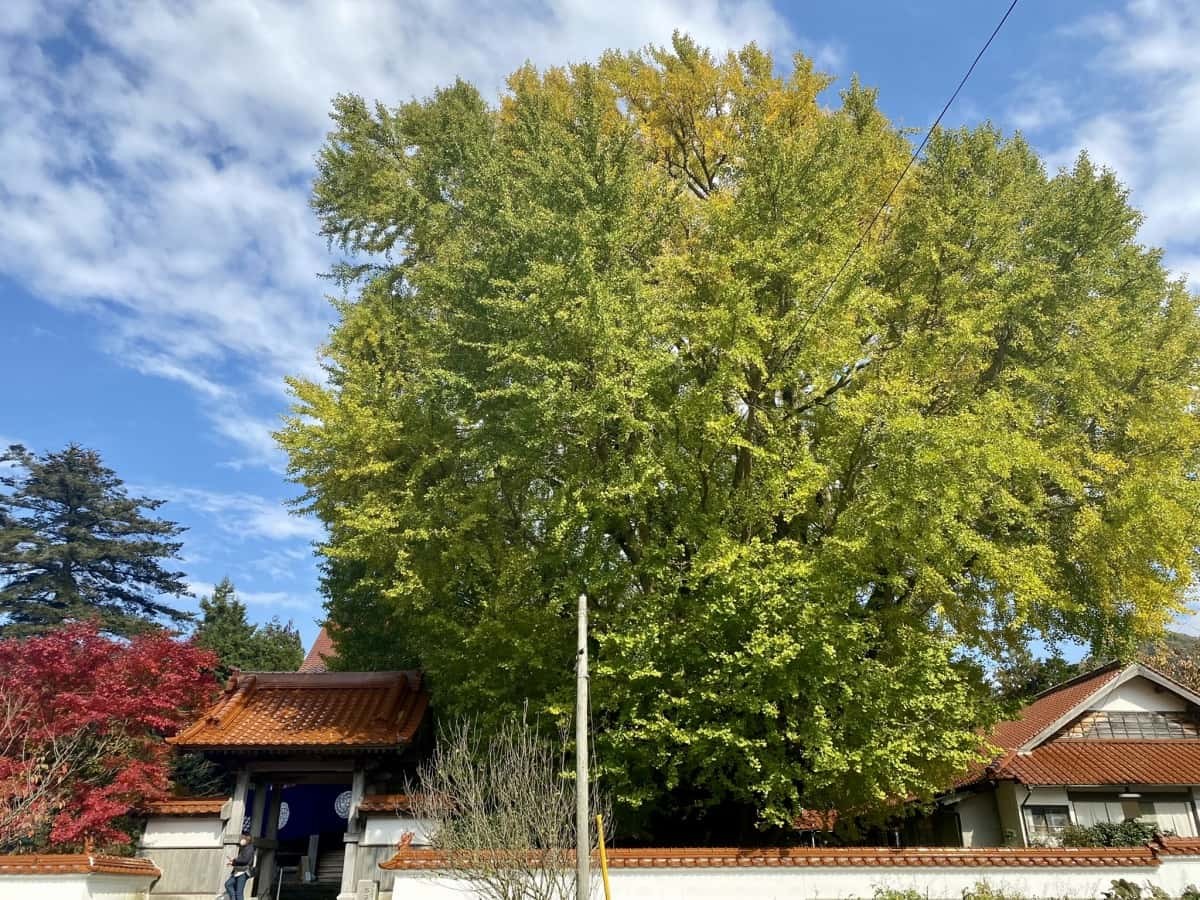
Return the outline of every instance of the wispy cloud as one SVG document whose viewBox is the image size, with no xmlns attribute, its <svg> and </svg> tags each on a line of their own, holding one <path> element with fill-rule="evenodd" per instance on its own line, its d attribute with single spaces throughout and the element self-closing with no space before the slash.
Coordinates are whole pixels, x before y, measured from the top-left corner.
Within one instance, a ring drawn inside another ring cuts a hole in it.
<svg viewBox="0 0 1200 900">
<path fill-rule="evenodd" d="M 329 326 L 330 312 L 316 275 L 330 263 L 306 202 L 314 152 L 322 141 L 331 96 L 349 90 L 395 104 L 463 75 L 495 93 L 505 74 L 527 59 L 542 64 L 593 57 L 606 48 L 666 41 L 675 27 L 718 49 L 756 40 L 787 54 L 800 45 L 825 65 L 839 61 L 839 47 L 806 45 L 764 0 L 668 0 L 656 3 L 603 3 L 569 0 L 547 4 L 366 0 L 333 4 L 316 0 L 143 0 L 8 1 L 0 28 L 0 207 L 5 224 L 0 267 L 41 299 L 94 316 L 108 351 L 143 373 L 180 382 L 195 392 L 217 435 L 239 447 L 238 463 L 279 466 L 261 411 L 280 409 L 279 387 L 283 374 L 320 375 L 316 354 Z"/>
<path fill-rule="evenodd" d="M 294 547 L 277 550 L 271 550 L 248 562 L 247 567 L 262 575 L 268 576 L 275 583 L 295 580 L 298 572 L 306 574 L 312 563 L 314 554 L 312 548 Z"/>
<path fill-rule="evenodd" d="M 1200 52 L 1200 7 L 1190 0 L 1129 0 L 1117 9 L 1083 19 L 1065 35 L 1087 53 L 1087 84 L 1075 91 L 1066 115 L 1062 106 L 1045 112 L 1064 127 L 1050 155 L 1052 164 L 1069 164 L 1081 148 L 1086 150 L 1095 161 L 1111 167 L 1132 190 L 1134 203 L 1147 215 L 1141 236 L 1150 244 L 1165 247 L 1167 263 L 1177 272 L 1190 274 L 1193 288 L 1200 291 L 1200 155 Z M 1043 86 L 1046 96 L 1054 95 L 1055 86 Z"/>
<path fill-rule="evenodd" d="M 235 596 L 248 607 L 268 614 L 282 612 L 311 612 L 317 604 L 316 599 L 310 596 L 282 591 L 261 591 L 243 590 L 237 587 L 237 579 L 234 577 Z M 198 598 L 211 596 L 216 586 L 210 582 L 193 580 L 186 583 L 188 592 Z M 261 615 L 252 618 L 260 619 Z"/>
<path fill-rule="evenodd" d="M 293 514 L 283 503 L 249 493 L 231 493 L 185 487 L 156 485 L 149 487 L 138 487 L 135 491 L 183 505 L 207 516 L 217 529 L 230 536 L 278 541 L 317 540 L 324 534 L 321 526 L 314 518 Z"/>
<path fill-rule="evenodd" d="M 238 591 L 238 597 L 250 607 L 260 607 L 270 610 L 288 610 L 298 612 L 304 612 L 311 611 L 316 604 L 314 598 L 310 596 L 303 596 L 281 591 Z"/>
<path fill-rule="evenodd" d="M 1031 79 L 1024 82 L 1015 94 L 1008 111 L 1008 119 L 1017 128 L 1026 133 L 1038 132 L 1049 127 L 1057 126 L 1070 119 L 1071 113 L 1070 105 L 1059 88 L 1038 79 Z"/>
</svg>

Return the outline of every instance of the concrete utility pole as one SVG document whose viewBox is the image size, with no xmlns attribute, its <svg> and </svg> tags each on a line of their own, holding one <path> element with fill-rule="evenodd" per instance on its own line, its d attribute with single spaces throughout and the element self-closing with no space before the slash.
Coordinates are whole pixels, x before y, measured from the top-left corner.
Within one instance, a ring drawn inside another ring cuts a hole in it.
<svg viewBox="0 0 1200 900">
<path fill-rule="evenodd" d="M 576 863 L 577 882 L 576 891 L 577 900 L 589 900 L 590 888 L 590 843 L 588 729 L 588 663 L 587 640 L 588 601 L 586 593 L 581 593 L 578 598 L 577 629 L 577 683 L 576 706 L 576 787 L 577 795 L 576 826 L 577 830 Z"/>
</svg>

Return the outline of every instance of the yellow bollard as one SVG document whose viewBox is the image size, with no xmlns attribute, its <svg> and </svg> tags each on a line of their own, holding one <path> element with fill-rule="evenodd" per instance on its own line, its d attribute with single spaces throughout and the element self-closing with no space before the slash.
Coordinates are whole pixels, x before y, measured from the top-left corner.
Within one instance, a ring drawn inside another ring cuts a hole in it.
<svg viewBox="0 0 1200 900">
<path fill-rule="evenodd" d="M 605 900 L 611 900 L 611 895 L 604 835 L 603 816 L 598 814 L 596 817 L 598 840 L 599 857 L 601 869 Z"/>
</svg>

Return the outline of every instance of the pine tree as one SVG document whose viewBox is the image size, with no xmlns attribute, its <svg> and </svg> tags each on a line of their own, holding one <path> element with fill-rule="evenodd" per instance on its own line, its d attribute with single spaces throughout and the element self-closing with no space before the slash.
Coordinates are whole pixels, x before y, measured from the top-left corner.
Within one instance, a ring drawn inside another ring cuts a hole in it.
<svg viewBox="0 0 1200 900">
<path fill-rule="evenodd" d="M 99 617 L 106 632 L 128 635 L 160 621 L 185 622 L 190 616 L 160 599 L 187 593 L 181 572 L 167 571 L 161 561 L 177 558 L 181 544 L 173 539 L 184 530 L 174 522 L 148 516 L 165 501 L 129 495 L 122 480 L 103 464 L 98 452 L 71 443 L 62 451 L 36 455 L 20 445 L 11 445 L 0 459 L 0 531 L 0 632 L 7 636 L 42 633 L 66 620 Z"/>
<path fill-rule="evenodd" d="M 294 671 L 303 660 L 303 649 L 299 634 L 291 622 L 283 623 L 276 617 L 263 626 L 254 626 L 248 621 L 246 604 L 237 599 L 235 587 L 229 578 L 225 577 L 215 587 L 211 596 L 200 599 L 202 618 L 194 635 L 198 644 L 215 652 L 220 660 L 220 674 L 226 678 L 232 670 L 251 671 Z"/>
<path fill-rule="evenodd" d="M 276 616 L 256 629 L 256 653 L 254 671 L 293 671 L 298 669 L 304 658 L 303 645 L 298 631 L 290 620 L 284 623 Z"/>
</svg>

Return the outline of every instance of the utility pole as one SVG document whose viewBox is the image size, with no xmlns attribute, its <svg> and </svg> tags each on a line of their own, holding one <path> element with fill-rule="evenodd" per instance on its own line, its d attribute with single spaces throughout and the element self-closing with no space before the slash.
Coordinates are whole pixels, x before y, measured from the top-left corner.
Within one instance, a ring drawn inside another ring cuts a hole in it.
<svg viewBox="0 0 1200 900">
<path fill-rule="evenodd" d="M 577 627 L 577 680 L 576 703 L 576 790 L 577 794 L 576 825 L 576 875 L 577 879 L 576 892 L 577 900 L 589 900 L 590 888 L 590 843 L 588 729 L 588 654 L 587 650 L 588 616 L 588 599 L 585 592 L 578 596 Z"/>
</svg>

